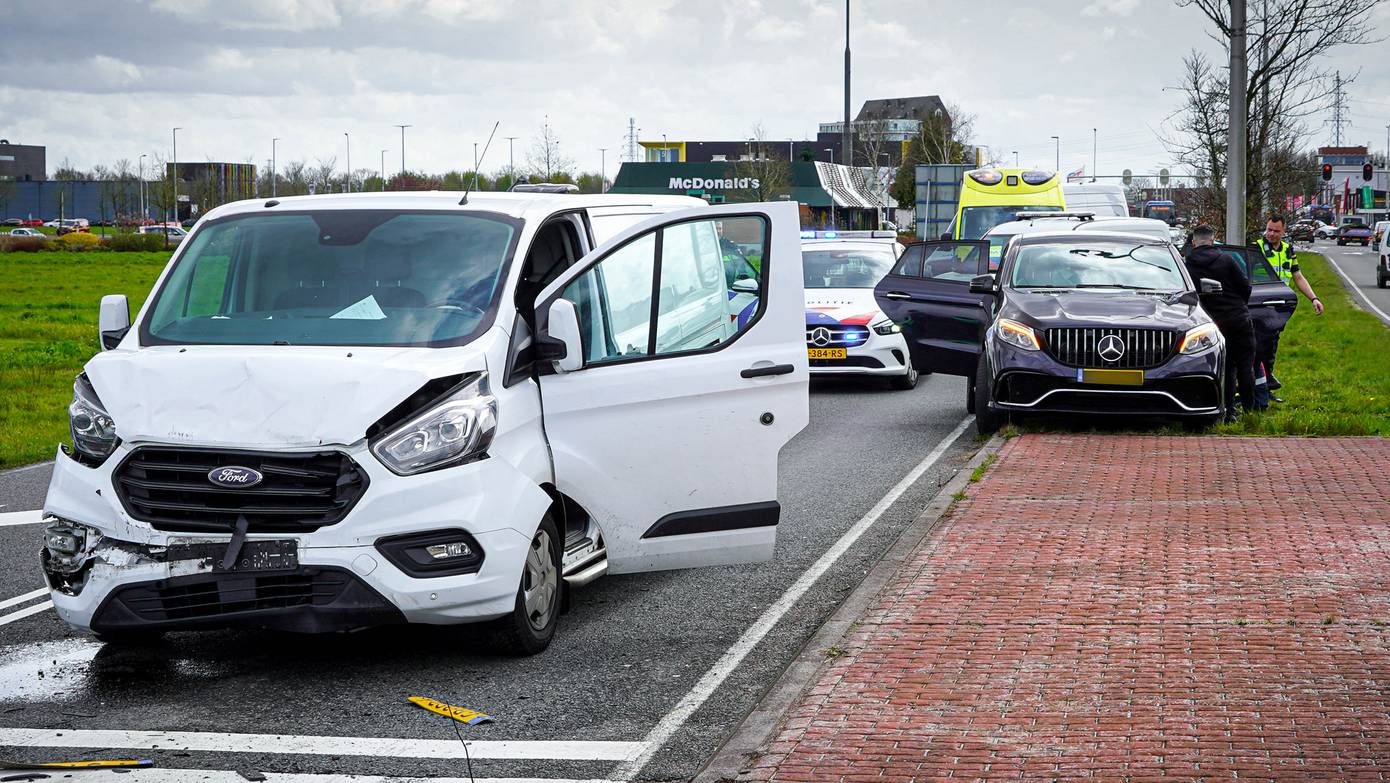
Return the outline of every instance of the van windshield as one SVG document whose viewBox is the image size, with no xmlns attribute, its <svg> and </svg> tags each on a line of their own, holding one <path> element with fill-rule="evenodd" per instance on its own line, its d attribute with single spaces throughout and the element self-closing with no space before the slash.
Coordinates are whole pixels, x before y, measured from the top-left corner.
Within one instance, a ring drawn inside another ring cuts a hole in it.
<svg viewBox="0 0 1390 783">
<path fill-rule="evenodd" d="M 1061 211 L 1061 207 L 1041 205 L 1018 205 L 1014 206 L 993 206 L 967 207 L 962 210 L 962 222 L 960 240 L 977 240 L 983 238 L 988 231 L 1001 224 L 1013 221 L 1016 214 L 1020 212 L 1032 212 Z"/>
<path fill-rule="evenodd" d="M 491 214 L 370 210 L 324 210 L 238 217 L 206 225 L 196 233 L 157 293 L 142 327 L 143 343 L 270 345 L 435 346 L 463 344 L 489 326 L 520 222 Z"/>
</svg>

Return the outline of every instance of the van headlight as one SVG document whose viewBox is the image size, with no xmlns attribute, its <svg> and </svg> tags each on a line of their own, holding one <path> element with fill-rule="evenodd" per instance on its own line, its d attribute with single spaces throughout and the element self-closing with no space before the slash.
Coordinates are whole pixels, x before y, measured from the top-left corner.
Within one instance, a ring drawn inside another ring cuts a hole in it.
<svg viewBox="0 0 1390 783">
<path fill-rule="evenodd" d="M 1219 331 L 1215 323 L 1208 323 L 1194 328 L 1186 332 L 1179 345 L 1179 354 L 1190 355 L 1200 353 L 1215 347 L 1220 343 Z"/>
<path fill-rule="evenodd" d="M 94 462 L 99 465 L 113 452 L 118 442 L 114 421 L 104 408 L 86 374 L 82 373 L 75 378 L 73 399 L 69 406 L 70 432 L 73 446 L 81 461 Z"/>
<path fill-rule="evenodd" d="M 382 436 L 371 446 L 371 451 L 388 469 L 399 475 L 411 475 L 463 463 L 485 455 L 496 428 L 497 410 L 496 399 L 489 393 L 485 371 L 465 382 L 433 406 Z"/>
</svg>

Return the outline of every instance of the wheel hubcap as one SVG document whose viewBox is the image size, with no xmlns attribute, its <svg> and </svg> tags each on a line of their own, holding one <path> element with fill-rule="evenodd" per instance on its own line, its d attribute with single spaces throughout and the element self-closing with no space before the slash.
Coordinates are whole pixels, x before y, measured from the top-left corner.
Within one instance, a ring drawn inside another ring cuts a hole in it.
<svg viewBox="0 0 1390 783">
<path fill-rule="evenodd" d="M 558 569 L 554 561 L 554 554 L 549 533 L 541 529 L 533 539 L 527 556 L 522 586 L 524 603 L 532 629 L 541 630 L 548 626 L 554 607 L 554 598 L 558 589 Z"/>
</svg>

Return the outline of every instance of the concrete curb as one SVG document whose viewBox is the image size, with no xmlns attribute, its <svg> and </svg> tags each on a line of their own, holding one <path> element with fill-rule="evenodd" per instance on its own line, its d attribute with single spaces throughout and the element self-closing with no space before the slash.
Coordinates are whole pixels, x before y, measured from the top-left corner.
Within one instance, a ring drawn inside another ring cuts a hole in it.
<svg viewBox="0 0 1390 783">
<path fill-rule="evenodd" d="M 954 504 L 956 495 L 969 485 L 972 472 L 990 457 L 999 453 L 1006 441 L 997 433 L 979 449 L 936 494 L 850 594 L 831 617 L 809 640 L 758 704 L 751 710 L 731 736 L 716 752 L 691 783 L 721 783 L 735 780 L 773 735 L 788 712 L 829 661 L 823 651 L 834 646 L 846 637 L 874 600 L 935 529 Z"/>
</svg>

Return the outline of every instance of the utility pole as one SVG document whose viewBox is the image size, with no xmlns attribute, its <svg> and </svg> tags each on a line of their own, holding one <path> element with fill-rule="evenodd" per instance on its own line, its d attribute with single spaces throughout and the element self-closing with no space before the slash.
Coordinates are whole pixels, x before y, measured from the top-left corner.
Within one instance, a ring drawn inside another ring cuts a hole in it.
<svg viewBox="0 0 1390 783">
<path fill-rule="evenodd" d="M 637 134 L 639 130 L 635 125 L 635 118 L 630 117 L 628 132 L 624 139 L 626 146 L 626 160 L 629 162 L 638 162 L 637 154 L 636 150 L 637 146 Z"/>
<path fill-rule="evenodd" d="M 173 169 L 172 173 L 173 201 L 173 215 L 176 223 L 178 214 L 178 187 L 177 152 L 177 131 L 181 129 L 179 126 L 172 129 L 173 147 L 172 155 L 173 159 L 172 165 Z M 165 232 L 166 238 L 167 245 L 167 232 Z"/>
<path fill-rule="evenodd" d="M 147 154 L 140 154 L 138 160 L 140 187 L 139 193 L 140 201 L 140 207 L 141 223 L 143 226 L 143 221 L 147 218 L 148 214 L 146 207 L 145 192 L 145 180 L 143 170 L 143 161 Z M 1390 139 L 1390 126 L 1387 126 L 1387 139 Z"/>
<path fill-rule="evenodd" d="M 380 190 L 384 192 L 386 183 L 384 171 L 384 160 L 387 149 L 381 149 L 381 155 L 380 172 L 381 186 Z"/>
<path fill-rule="evenodd" d="M 606 148 L 599 148 L 601 155 L 600 189 L 600 193 L 606 192 Z"/>
<path fill-rule="evenodd" d="M 851 108 L 851 62 L 850 39 L 850 0 L 845 0 L 845 28 L 844 79 L 844 122 L 842 130 L 842 160 L 849 165 L 853 165 L 852 148 L 852 134 L 850 114 Z"/>
<path fill-rule="evenodd" d="M 351 192 L 351 178 L 350 155 L 350 138 L 348 133 L 344 131 L 346 152 L 346 163 L 345 192 Z"/>
<path fill-rule="evenodd" d="M 478 171 L 478 143 L 473 141 L 473 154 L 472 185 L 469 189 L 473 191 L 477 191 Z"/>
<path fill-rule="evenodd" d="M 1019 151 L 1011 151 L 1015 158 L 1015 168 L 1019 167 Z"/>
<path fill-rule="evenodd" d="M 412 125 L 406 124 L 395 125 L 401 130 L 401 169 L 400 169 L 402 176 L 406 171 L 405 144 L 405 129 L 413 126 Z"/>
<path fill-rule="evenodd" d="M 1346 98 L 1340 77 L 1339 70 L 1335 75 L 1334 90 L 1333 117 L 1331 121 L 1334 129 L 1334 146 L 1341 146 L 1343 142 L 1343 127 L 1348 124 Z"/>
<path fill-rule="evenodd" d="M 1098 130 L 1093 127 L 1093 159 L 1092 176 L 1091 181 L 1096 183 L 1096 177 L 1098 173 L 1097 155 L 1098 143 Z"/>
<path fill-rule="evenodd" d="M 1246 103 L 1247 69 L 1246 12 L 1245 0 L 1231 0 L 1231 32 L 1229 69 L 1228 170 L 1226 201 L 1226 244 L 1245 245 L 1246 221 L 1247 107 Z"/>
<path fill-rule="evenodd" d="M 271 179 L 272 191 L 271 196 L 275 198 L 277 190 L 277 171 L 276 144 L 280 139 L 277 137 L 272 139 Z"/>
<path fill-rule="evenodd" d="M 1056 135 L 1049 137 L 1054 140 L 1056 147 L 1056 154 L 1055 171 L 1060 175 L 1060 137 Z"/>
<path fill-rule="evenodd" d="M 514 142 L 518 137 L 505 137 L 509 142 L 509 176 L 511 180 L 511 184 L 515 185 L 516 174 L 515 176 L 514 159 Z"/>
<path fill-rule="evenodd" d="M 836 207 L 834 194 L 830 192 L 831 208 L 831 229 L 836 228 L 837 223 L 836 216 Z M 834 152 L 833 148 L 825 148 L 825 151 L 830 155 L 830 164 L 834 166 Z"/>
</svg>

